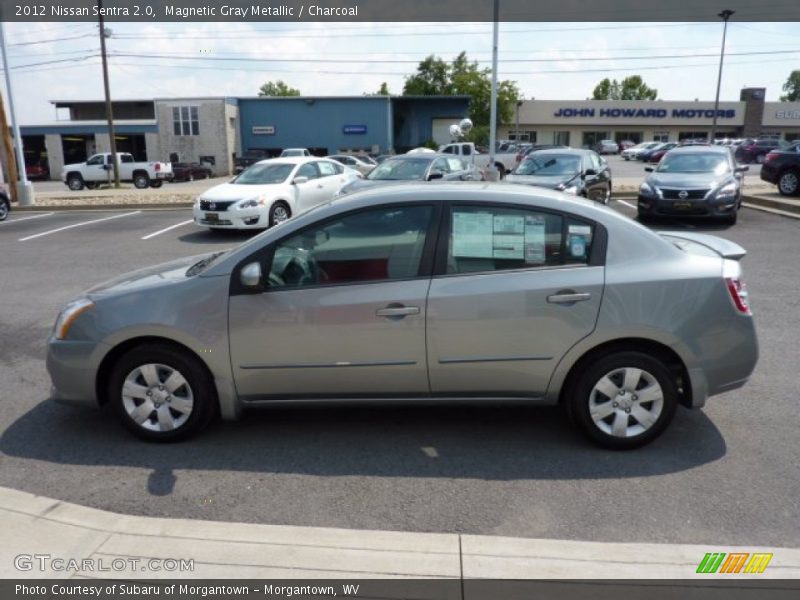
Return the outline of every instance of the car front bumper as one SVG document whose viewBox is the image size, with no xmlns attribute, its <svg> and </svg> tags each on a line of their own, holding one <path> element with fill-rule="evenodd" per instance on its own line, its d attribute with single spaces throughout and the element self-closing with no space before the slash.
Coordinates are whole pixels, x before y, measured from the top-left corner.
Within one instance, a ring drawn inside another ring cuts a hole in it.
<svg viewBox="0 0 800 600">
<path fill-rule="evenodd" d="M 268 227 L 268 214 L 266 210 L 257 208 L 250 208 L 241 210 L 211 211 L 206 211 L 202 210 L 197 206 L 193 206 L 193 220 L 199 226 L 217 229 L 263 229 Z M 216 215 L 216 218 L 210 217 L 210 215 Z"/>
<path fill-rule="evenodd" d="M 738 198 L 727 198 L 720 200 L 695 199 L 691 200 L 678 200 L 654 198 L 638 195 L 637 206 L 639 214 L 658 216 L 680 216 L 701 218 L 705 217 L 710 218 L 728 216 L 735 212 Z"/>
<path fill-rule="evenodd" d="M 96 385 L 99 364 L 108 348 L 95 342 L 72 341 L 60 340 L 51 337 L 48 343 L 46 362 L 46 367 L 51 380 L 51 399 L 60 403 L 92 407 L 99 407 Z"/>
</svg>

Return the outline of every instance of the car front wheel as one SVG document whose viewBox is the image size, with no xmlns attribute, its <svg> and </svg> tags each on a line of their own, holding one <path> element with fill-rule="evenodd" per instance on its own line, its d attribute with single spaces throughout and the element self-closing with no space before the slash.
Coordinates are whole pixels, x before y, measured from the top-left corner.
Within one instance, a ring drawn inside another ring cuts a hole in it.
<svg viewBox="0 0 800 600">
<path fill-rule="evenodd" d="M 648 443 L 660 435 L 672 420 L 677 405 L 678 393 L 677 386 L 669 370 L 660 360 L 642 352 L 626 351 L 609 355 L 592 364 L 579 375 L 568 399 L 573 418 L 587 436 L 595 443 L 610 449 L 632 449 Z"/>
<path fill-rule="evenodd" d="M 179 441 L 197 433 L 208 425 L 214 415 L 217 402 L 212 379 L 199 360 L 192 356 L 168 346 L 146 344 L 130 350 L 115 365 L 109 382 L 109 398 L 126 428 L 137 436 L 150 441 L 163 442 Z"/>
<path fill-rule="evenodd" d="M 10 210 L 10 206 L 9 201 L 5 198 L 0 198 L 0 221 L 5 221 L 7 218 Z"/>
<path fill-rule="evenodd" d="M 269 226 L 271 227 L 289 219 L 291 216 L 291 211 L 288 205 L 281 201 L 277 201 L 271 207 L 269 213 Z"/>
<path fill-rule="evenodd" d="M 800 191 L 800 173 L 793 171 L 788 171 L 781 175 L 778 181 L 778 189 L 781 195 L 788 196 L 797 195 Z"/>
<path fill-rule="evenodd" d="M 67 183 L 68 188 L 73 191 L 81 191 L 84 187 L 84 182 L 81 176 L 77 175 L 73 175 L 68 178 Z"/>
</svg>

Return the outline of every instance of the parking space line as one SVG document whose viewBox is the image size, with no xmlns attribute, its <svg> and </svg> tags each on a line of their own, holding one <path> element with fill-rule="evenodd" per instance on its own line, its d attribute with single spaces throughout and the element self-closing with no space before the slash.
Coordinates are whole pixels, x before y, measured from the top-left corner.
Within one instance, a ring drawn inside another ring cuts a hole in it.
<svg viewBox="0 0 800 600">
<path fill-rule="evenodd" d="M 147 235 L 140 238 L 142 240 L 147 240 L 166 232 L 171 230 L 193 222 L 193 218 L 185 221 L 170 226 L 155 232 Z"/>
<path fill-rule="evenodd" d="M 133 215 L 139 214 L 142 212 L 138 210 L 133 212 L 115 215 L 111 216 L 70 225 L 28 236 L 20 239 L 17 241 L 26 241 L 66 230 L 91 224 Z"/>
<path fill-rule="evenodd" d="M 19 218 L 9 219 L 1 224 L 6 225 L 13 223 L 24 221 L 37 218 L 49 216 L 55 214 L 52 212 L 47 213 L 37 214 L 32 216 L 28 216 Z"/>
<path fill-rule="evenodd" d="M 617 199 L 617 203 L 618 202 L 633 209 L 637 209 L 637 206 L 634 205 L 626 201 L 621 199 Z"/>
</svg>

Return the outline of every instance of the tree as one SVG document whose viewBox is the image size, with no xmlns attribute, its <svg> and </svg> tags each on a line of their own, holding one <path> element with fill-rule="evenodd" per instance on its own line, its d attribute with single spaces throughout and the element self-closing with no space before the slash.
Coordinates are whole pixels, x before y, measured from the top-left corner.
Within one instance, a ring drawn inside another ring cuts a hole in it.
<svg viewBox="0 0 800 600">
<path fill-rule="evenodd" d="M 466 139 L 480 144 L 488 142 L 491 99 L 491 70 L 487 68 L 481 69 L 476 61 L 470 62 L 465 52 L 461 52 L 450 64 L 432 54 L 419 63 L 416 74 L 406 77 L 403 95 L 467 95 L 471 97 L 470 117 L 475 126 Z M 521 96 L 515 81 L 503 80 L 498 83 L 497 107 L 498 111 L 498 122 L 510 122 L 513 117 L 517 101 Z"/>
<path fill-rule="evenodd" d="M 800 101 L 800 70 L 793 70 L 782 87 L 782 90 L 788 93 L 780 97 L 780 102 L 791 102 Z"/>
<path fill-rule="evenodd" d="M 363 96 L 390 96 L 391 94 L 390 90 L 389 90 L 387 82 L 382 82 L 378 91 L 374 93 L 363 92 Z"/>
<path fill-rule="evenodd" d="M 593 100 L 655 100 L 657 97 L 657 90 L 647 86 L 639 75 L 632 75 L 619 82 L 615 79 L 603 78 L 593 90 Z"/>
<path fill-rule="evenodd" d="M 258 95 L 262 97 L 283 97 L 300 96 L 301 94 L 300 90 L 293 88 L 289 86 L 281 80 L 278 80 L 274 82 L 271 81 L 267 82 L 260 87 Z"/>
</svg>

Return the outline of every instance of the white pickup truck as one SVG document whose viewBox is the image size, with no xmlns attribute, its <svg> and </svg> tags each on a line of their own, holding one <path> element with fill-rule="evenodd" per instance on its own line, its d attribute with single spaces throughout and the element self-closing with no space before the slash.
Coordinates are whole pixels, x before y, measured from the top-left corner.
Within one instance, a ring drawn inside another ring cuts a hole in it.
<svg viewBox="0 0 800 600">
<path fill-rule="evenodd" d="M 464 157 L 471 161 L 474 165 L 483 171 L 489 167 L 489 162 L 490 158 L 489 154 L 479 153 L 473 142 L 455 142 L 438 147 L 440 153 L 451 154 Z M 516 166 L 516 152 L 506 153 L 498 153 L 495 154 L 494 163 L 500 174 L 501 179 L 506 174 L 512 171 Z"/>
<path fill-rule="evenodd" d="M 92 188 L 102 183 L 112 183 L 114 178 L 111 153 L 101 153 L 91 156 L 86 162 L 64 165 L 61 174 L 61 180 L 68 186 L 70 190 L 77 191 L 85 187 Z M 149 187 L 160 187 L 165 180 L 170 180 L 173 176 L 171 163 L 157 162 L 135 162 L 133 156 L 129 153 L 117 153 L 120 181 L 132 181 L 136 188 L 143 189 Z"/>
</svg>

